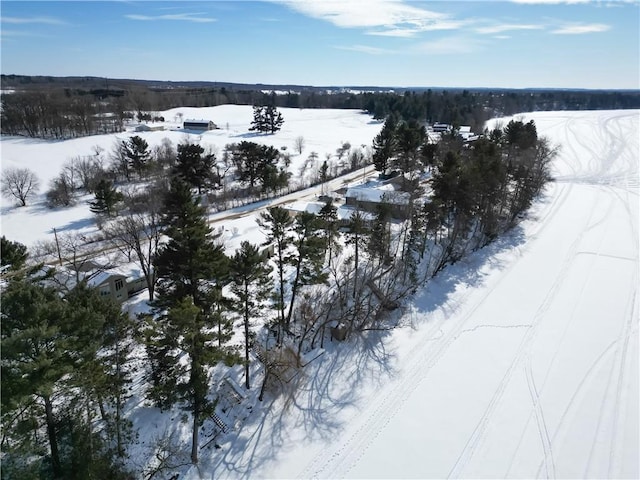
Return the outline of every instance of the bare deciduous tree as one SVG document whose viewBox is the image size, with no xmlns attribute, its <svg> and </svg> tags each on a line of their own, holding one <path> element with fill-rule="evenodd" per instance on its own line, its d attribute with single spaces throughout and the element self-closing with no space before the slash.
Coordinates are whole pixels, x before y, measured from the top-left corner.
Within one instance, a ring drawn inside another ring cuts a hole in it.
<svg viewBox="0 0 640 480">
<path fill-rule="evenodd" d="M 295 148 L 298 153 L 298 154 L 302 154 L 303 149 L 304 151 L 305 144 L 305 140 L 303 136 L 297 136 L 294 142 Z"/>
<path fill-rule="evenodd" d="M 135 253 L 140 267 L 145 277 L 150 300 L 153 300 L 156 281 L 156 274 L 153 267 L 153 259 L 156 254 L 161 235 L 160 214 L 160 198 L 149 197 L 149 212 L 132 212 L 113 221 L 105 230 L 106 235 L 110 242 L 125 254 Z"/>
<path fill-rule="evenodd" d="M 1 182 L 1 190 L 2 194 L 9 198 L 14 197 L 20 202 L 21 206 L 26 206 L 27 200 L 38 192 L 40 184 L 38 178 L 34 172 L 26 168 L 8 168 L 3 172 L 3 176 Z"/>
</svg>

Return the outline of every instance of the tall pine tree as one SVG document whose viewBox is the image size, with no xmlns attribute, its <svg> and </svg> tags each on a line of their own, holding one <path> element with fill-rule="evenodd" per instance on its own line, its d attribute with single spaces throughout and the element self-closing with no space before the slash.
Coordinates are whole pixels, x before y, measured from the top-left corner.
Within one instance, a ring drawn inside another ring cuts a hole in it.
<svg viewBox="0 0 640 480">
<path fill-rule="evenodd" d="M 150 392 L 153 399 L 162 405 L 169 406 L 176 401 L 181 401 L 186 409 L 193 415 L 191 460 L 194 464 L 198 462 L 198 436 L 199 428 L 212 407 L 207 398 L 209 380 L 208 369 L 217 362 L 228 357 L 214 342 L 215 323 L 212 306 L 213 300 L 222 298 L 221 291 L 228 278 L 228 260 L 221 245 L 217 244 L 207 223 L 204 210 L 192 196 L 188 185 L 178 177 L 172 181 L 169 193 L 166 198 L 164 222 L 167 226 L 165 233 L 170 239 L 160 250 L 155 260 L 158 277 L 157 299 L 154 303 L 157 315 L 151 329 L 147 333 L 148 351 L 152 366 L 152 379 L 155 383 Z M 181 354 L 186 354 L 188 362 L 181 366 L 177 360 Z"/>
<path fill-rule="evenodd" d="M 215 155 L 211 154 L 205 154 L 204 148 L 196 144 L 185 143 L 178 145 L 177 149 L 178 153 L 175 166 L 173 168 L 174 173 L 182 178 L 182 180 L 193 187 L 198 189 L 199 195 L 205 189 L 213 185 L 217 180 L 214 175 Z"/>
<path fill-rule="evenodd" d="M 123 141 L 123 151 L 128 159 L 129 165 L 138 175 L 141 179 L 145 171 L 148 168 L 151 156 L 148 143 L 142 138 L 138 136 L 133 136 L 126 142 Z"/>
<path fill-rule="evenodd" d="M 395 133 L 396 129 L 396 122 L 390 115 L 386 120 L 380 133 L 374 138 L 373 145 L 373 162 L 376 170 L 380 172 L 383 177 L 387 176 L 387 172 L 391 166 L 391 163 L 396 153 L 397 145 Z"/>
<path fill-rule="evenodd" d="M 250 390 L 249 355 L 252 343 L 251 323 L 252 319 L 265 312 L 266 303 L 272 290 L 271 269 L 267 262 L 267 257 L 260 252 L 257 246 L 245 241 L 231 259 L 230 263 L 232 279 L 231 288 L 237 299 L 233 308 L 241 315 L 245 341 L 245 387 Z"/>
<path fill-rule="evenodd" d="M 267 238 L 264 245 L 273 247 L 278 277 L 278 289 L 275 295 L 275 305 L 279 312 L 277 335 L 277 342 L 281 341 L 286 319 L 285 314 L 285 304 L 284 299 L 286 288 L 285 271 L 290 261 L 291 249 L 293 240 L 292 233 L 293 220 L 290 216 L 287 210 L 281 207 L 272 207 L 260 215 L 257 222 L 266 232 Z"/>
<path fill-rule="evenodd" d="M 301 286 L 324 283 L 328 275 L 323 271 L 324 263 L 325 240 L 317 232 L 321 226 L 319 219 L 313 213 L 302 212 L 296 215 L 294 226 L 294 238 L 293 243 L 296 253 L 291 256 L 289 261 L 295 272 L 292 280 L 290 305 L 284 328 L 289 328 L 295 304 L 296 297 Z"/>
</svg>

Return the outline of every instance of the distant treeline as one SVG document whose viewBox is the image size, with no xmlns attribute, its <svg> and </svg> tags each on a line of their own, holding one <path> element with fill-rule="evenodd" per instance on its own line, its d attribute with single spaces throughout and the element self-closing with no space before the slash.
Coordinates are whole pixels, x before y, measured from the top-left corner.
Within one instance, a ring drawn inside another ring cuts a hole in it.
<svg viewBox="0 0 640 480">
<path fill-rule="evenodd" d="M 222 86 L 207 86 L 206 82 L 161 82 L 103 79 L 88 77 L 61 78 L 2 75 L 2 90 L 14 90 L 2 96 L 2 133 L 45 138 L 64 138 L 121 131 L 126 119 L 135 117 L 140 120 L 151 120 L 157 116 L 156 112 L 178 107 L 203 107 L 227 104 L 252 105 L 272 105 L 276 107 L 358 109 L 367 111 L 380 120 L 392 115 L 400 119 L 422 122 L 442 122 L 460 125 L 471 125 L 474 131 L 479 131 L 488 119 L 520 112 L 548 110 L 583 110 L 640 108 L 640 91 L 545 90 L 433 89 L 422 90 L 384 91 L 380 89 L 358 93 L 353 90 L 336 88 L 300 87 L 296 86 L 267 89 L 263 86 L 226 84 Z"/>
</svg>

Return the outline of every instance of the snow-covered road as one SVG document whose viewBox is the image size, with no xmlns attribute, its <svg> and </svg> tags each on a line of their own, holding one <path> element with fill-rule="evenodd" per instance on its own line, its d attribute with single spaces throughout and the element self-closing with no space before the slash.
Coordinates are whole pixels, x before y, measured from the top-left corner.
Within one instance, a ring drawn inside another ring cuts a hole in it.
<svg viewBox="0 0 640 480">
<path fill-rule="evenodd" d="M 214 476 L 322 478 L 464 478 L 497 477 L 556 478 L 639 478 L 638 318 L 639 314 L 638 283 L 638 166 L 640 159 L 638 111 L 544 112 L 527 114 L 525 120 L 535 119 L 539 133 L 562 146 L 553 171 L 556 181 L 549 187 L 546 197 L 534 207 L 532 217 L 500 241 L 447 270 L 417 295 L 401 321 L 411 328 L 398 329 L 380 341 L 325 355 L 311 372 L 308 390 L 301 392 L 286 414 L 247 425 L 240 434 L 244 449 L 231 448 L 221 457 L 212 456 Z"/>
</svg>

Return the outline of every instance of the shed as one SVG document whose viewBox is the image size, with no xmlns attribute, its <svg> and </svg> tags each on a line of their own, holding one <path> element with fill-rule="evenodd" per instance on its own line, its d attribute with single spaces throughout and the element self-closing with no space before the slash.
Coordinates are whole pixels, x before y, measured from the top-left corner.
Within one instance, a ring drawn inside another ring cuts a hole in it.
<svg viewBox="0 0 640 480">
<path fill-rule="evenodd" d="M 218 129 L 216 125 L 213 121 L 207 120 L 202 120 L 188 119 L 183 122 L 183 128 L 186 130 L 211 130 Z"/>
<path fill-rule="evenodd" d="M 135 131 L 138 132 L 162 131 L 166 128 L 162 125 L 153 125 L 153 126 L 145 124 L 140 124 L 135 127 Z"/>
</svg>

